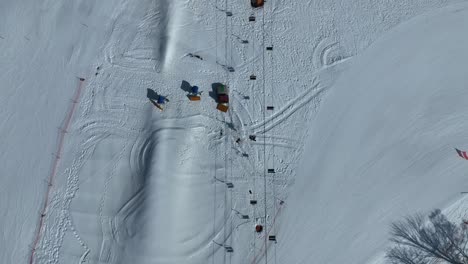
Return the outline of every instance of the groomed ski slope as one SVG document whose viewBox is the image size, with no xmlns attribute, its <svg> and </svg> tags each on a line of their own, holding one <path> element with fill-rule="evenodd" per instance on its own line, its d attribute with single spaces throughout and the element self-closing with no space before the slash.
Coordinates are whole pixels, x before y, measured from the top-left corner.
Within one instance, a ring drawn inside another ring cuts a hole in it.
<svg viewBox="0 0 468 264">
<path fill-rule="evenodd" d="M 73 103 L 72 100 L 80 82 L 78 77 L 92 75 L 93 64 L 110 30 L 109 21 L 104 14 L 110 9 L 108 3 L 96 3 L 92 4 L 82 1 L 36 1 L 21 0 L 17 1 L 0 1 L 0 137 L 0 209 L 2 216 L 0 222 L 0 263 L 28 263 L 35 238 L 45 197 L 47 192 L 48 182 L 57 153 L 60 135 L 58 129 L 64 125 Z M 62 152 L 63 158 L 69 154 Z"/>
<path fill-rule="evenodd" d="M 20 1 L 0 2 L 0 76 L 1 82 L 0 111 L 5 118 L 1 122 L 0 211 L 4 213 L 0 238 L 0 263 L 216 263 L 267 263 L 293 263 L 372 263 L 379 258 L 385 246 L 388 223 L 406 213 L 451 205 L 466 186 L 463 182 L 463 162 L 455 157 L 452 147 L 468 148 L 463 141 L 463 48 L 464 5 L 454 5 L 431 14 L 426 13 L 459 1 L 366 1 L 268 1 L 263 9 L 252 10 L 248 1 L 130 1 Z M 218 112 L 211 94 L 213 83 L 228 83 L 231 89 L 230 111 L 226 114 Z M 163 113 L 156 109 L 145 97 L 148 87 L 171 99 Z M 201 87 L 202 102 L 189 102 L 186 96 L 187 83 Z M 253 233 L 255 222 L 264 224 L 268 234 L 277 234 L 278 244 L 265 240 L 265 234 Z M 400 23 L 399 27 L 368 48 L 377 38 Z M 274 175 L 263 176 L 269 167 L 277 170 Z M 233 247 L 234 253 L 227 253 L 222 244 Z M 247 140 L 250 134 L 257 134 L 257 142 Z M 188 53 L 199 54 L 204 60 L 189 57 Z M 264 112 L 267 105 L 275 105 L 274 111 Z M 250 199 L 258 199 L 258 206 L 249 205 Z M 227 190 L 225 182 L 232 182 L 235 188 Z M 268 45 L 274 45 L 273 52 L 264 52 Z M 250 15 L 256 16 L 256 23 L 247 21 Z M 256 74 L 257 81 L 249 81 L 250 74 Z M 232 74 L 227 71 L 227 65 L 236 69 Z"/>
<path fill-rule="evenodd" d="M 468 163 L 456 154 L 454 147 L 467 148 L 468 144 L 468 90 L 467 47 L 468 39 L 465 33 L 468 23 L 468 4 L 452 6 L 423 15 L 400 25 L 376 41 L 362 54 L 356 57 L 350 69 L 342 75 L 326 98 L 311 129 L 311 134 L 303 158 L 303 166 L 299 171 L 286 211 L 283 215 L 280 236 L 283 241 L 296 241 L 292 243 L 278 243 L 279 263 L 351 263 L 383 263 L 382 252 L 387 247 L 389 224 L 400 219 L 407 214 L 426 213 L 435 208 L 448 209 L 447 213 L 457 221 L 467 217 L 466 198 L 459 193 L 468 189 L 467 172 Z"/>
</svg>

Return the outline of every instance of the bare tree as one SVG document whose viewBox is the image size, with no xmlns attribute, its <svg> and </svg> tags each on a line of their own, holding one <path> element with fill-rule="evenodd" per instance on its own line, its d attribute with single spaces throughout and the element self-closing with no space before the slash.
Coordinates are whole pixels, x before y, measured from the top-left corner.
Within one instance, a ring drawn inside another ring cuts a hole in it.
<svg viewBox="0 0 468 264">
<path fill-rule="evenodd" d="M 429 214 L 428 221 L 420 214 L 406 217 L 403 221 L 399 221 L 392 224 L 390 233 L 391 235 L 390 241 L 396 245 L 387 251 L 387 258 L 394 264 L 432 264 L 439 263 L 468 264 L 468 230 L 464 223 L 457 225 L 451 222 L 444 216 L 438 208 Z"/>
</svg>

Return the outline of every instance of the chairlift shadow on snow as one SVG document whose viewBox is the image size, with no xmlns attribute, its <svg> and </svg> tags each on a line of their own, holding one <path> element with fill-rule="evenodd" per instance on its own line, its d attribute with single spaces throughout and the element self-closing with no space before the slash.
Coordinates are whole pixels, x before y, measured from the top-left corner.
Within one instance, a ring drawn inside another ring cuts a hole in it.
<svg viewBox="0 0 468 264">
<path fill-rule="evenodd" d="M 235 69 L 231 66 L 226 65 L 222 64 L 217 61 L 216 64 L 222 67 L 223 69 L 224 70 L 230 72 L 235 72 Z"/>
<path fill-rule="evenodd" d="M 184 80 L 183 80 L 180 88 L 185 92 L 186 92 L 186 96 L 189 100 L 194 101 L 194 97 L 196 97 L 200 98 L 200 96 L 202 92 L 195 92 L 198 94 L 194 94 L 194 90 L 192 89 L 196 86 L 193 86 L 188 82 Z M 198 100 L 200 100 L 199 98 Z"/>
<path fill-rule="evenodd" d="M 188 82 L 184 80 L 183 80 L 180 88 L 185 92 L 190 93 L 192 88 L 192 85 Z"/>
<path fill-rule="evenodd" d="M 159 96 L 156 91 L 153 90 L 149 88 L 147 88 L 147 98 L 153 100 L 157 101 Z"/>
<path fill-rule="evenodd" d="M 226 128 L 236 132 L 239 131 L 236 128 L 234 123 L 232 122 L 228 122 L 224 120 L 220 119 L 216 117 L 215 118 L 216 120 L 226 125 L 228 127 Z"/>
<path fill-rule="evenodd" d="M 237 128 L 236 130 L 235 126 L 233 122 L 229 122 L 221 121 L 226 124 L 228 128 L 236 132 L 237 132 Z"/>
<path fill-rule="evenodd" d="M 209 96 L 216 102 L 218 102 L 217 95 L 217 87 L 221 86 L 222 85 L 224 84 L 220 83 L 212 83 L 211 87 L 212 89 L 213 90 L 209 91 Z"/>
<path fill-rule="evenodd" d="M 188 82 L 184 80 L 183 80 L 180 88 L 185 92 L 187 93 L 186 96 L 189 100 L 190 98 L 190 94 L 192 90 L 192 85 Z"/>
<path fill-rule="evenodd" d="M 241 44 L 248 44 L 249 42 L 248 40 L 244 39 L 237 35 L 233 34 L 230 35 L 234 36 Z"/>
</svg>

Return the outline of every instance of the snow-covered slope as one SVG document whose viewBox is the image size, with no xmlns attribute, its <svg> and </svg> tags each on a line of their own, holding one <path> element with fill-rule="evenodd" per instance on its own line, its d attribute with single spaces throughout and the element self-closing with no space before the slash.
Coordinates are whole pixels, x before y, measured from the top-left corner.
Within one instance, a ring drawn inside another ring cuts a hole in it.
<svg viewBox="0 0 468 264">
<path fill-rule="evenodd" d="M 461 198 L 460 193 L 468 188 L 465 172 L 468 164 L 457 156 L 454 147 L 467 148 L 468 87 L 467 52 L 468 39 L 464 33 L 468 25 L 468 5 L 464 4 L 442 9 L 402 24 L 371 45 L 369 49 L 355 59 L 352 66 L 339 80 L 328 95 L 311 130 L 312 135 L 304 155 L 304 165 L 301 169 L 282 220 L 280 236 L 283 241 L 295 241 L 295 243 L 279 243 L 280 263 L 366 263 L 375 255 L 380 254 L 387 244 L 389 223 L 400 219 L 403 215 L 418 212 L 427 212 L 434 208 L 444 208 Z"/>
<path fill-rule="evenodd" d="M 107 34 L 111 29 L 106 15 L 110 8 L 108 4 L 71 1 L 62 2 L 52 1 L 0 1 L 0 114 L 1 118 L 0 123 L 0 209 L 2 213 L 0 243 L 0 263 L 25 263 L 30 255 L 48 183 L 57 150 L 59 128 L 62 124 L 72 104 L 71 100 L 80 83 L 78 77 L 92 74 L 93 63 Z"/>
<path fill-rule="evenodd" d="M 347 258 L 330 250 L 337 243 L 353 252 L 352 261 L 365 261 L 381 250 L 385 242 L 386 219 L 367 245 L 351 233 L 341 236 L 344 228 L 368 227 L 361 217 L 374 221 L 391 211 L 395 217 L 418 206 L 422 209 L 445 205 L 454 199 L 451 187 L 463 188 L 458 170 L 447 157 L 453 144 L 462 147 L 462 124 L 443 130 L 447 115 L 456 122 L 455 109 L 463 108 L 462 68 L 448 63 L 449 55 L 459 52 L 451 61 L 461 63 L 463 39 L 454 38 L 462 26 L 464 10 L 450 15 L 444 23 L 440 15 L 425 15 L 380 40 L 367 54 L 355 62 L 353 56 L 362 52 L 384 32 L 410 18 L 464 0 L 450 0 L 267 1 L 264 8 L 252 10 L 249 1 L 147 0 L 90 1 L 12 0 L 0 2 L 0 112 L 3 118 L 0 122 L 0 210 L 4 216 L 0 219 L 0 263 L 7 263 L 263 263 L 267 254 L 270 263 L 334 263 Z M 448 191 L 428 199 L 431 184 L 419 199 L 413 199 L 414 185 L 429 167 L 425 162 L 434 166 L 428 174 L 434 182 L 443 169 L 453 181 L 444 182 Z M 226 114 L 217 111 L 212 92 L 215 83 L 225 83 L 230 85 L 230 111 Z M 162 113 L 145 98 L 148 88 L 167 96 L 170 101 Z M 315 175 L 303 174 L 291 190 L 308 133 L 313 135 L 303 161 Z M 201 102 L 189 102 L 186 96 L 190 85 L 198 85 L 203 92 Z M 440 36 L 424 35 L 419 30 L 433 31 L 434 27 L 410 26 L 425 19 L 440 27 Z M 437 93 L 436 81 L 446 84 L 450 81 L 452 94 Z M 266 232 L 257 235 L 252 231 L 256 222 L 265 225 Z M 428 46 L 411 46 L 421 37 L 427 37 Z M 278 244 L 266 240 L 266 233 L 278 235 Z M 397 85 L 400 90 L 384 89 L 386 85 Z M 398 201 L 405 201 L 409 208 L 399 207 Z M 223 246 L 233 246 L 234 252 L 228 253 Z M 336 80 L 345 70 L 347 74 L 335 85 Z M 461 23 L 447 31 L 445 27 L 453 23 Z M 341 218 L 352 215 L 349 225 Z M 395 57 L 406 64 L 395 66 Z M 248 141 L 251 134 L 257 135 L 257 141 Z M 414 206 L 406 202 L 407 197 L 416 201 Z M 403 163 L 407 158 L 415 163 L 411 166 Z M 423 101 L 413 109 L 415 98 Z M 225 182 L 233 182 L 234 188 L 228 189 Z M 256 206 L 249 205 L 252 198 L 259 202 Z M 256 16 L 256 22 L 249 22 L 248 16 Z M 443 144 L 434 144 L 436 134 Z M 256 82 L 249 79 L 251 74 L 258 76 Z M 390 161 L 398 170 L 389 170 Z M 369 178 L 378 171 L 386 173 Z M 272 167 L 276 174 L 266 174 Z M 190 57 L 189 52 L 203 58 Z M 272 44 L 273 51 L 264 50 Z"/>
</svg>

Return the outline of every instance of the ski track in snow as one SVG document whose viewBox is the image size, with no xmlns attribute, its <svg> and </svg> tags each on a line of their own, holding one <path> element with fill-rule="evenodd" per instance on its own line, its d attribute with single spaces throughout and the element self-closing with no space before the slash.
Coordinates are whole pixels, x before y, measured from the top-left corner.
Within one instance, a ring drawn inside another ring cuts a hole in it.
<svg viewBox="0 0 468 264">
<path fill-rule="evenodd" d="M 43 208 L 40 213 L 40 217 L 39 224 L 37 228 L 37 232 L 33 244 L 29 263 L 32 264 L 35 262 L 37 246 L 42 237 L 45 222 L 44 218 L 46 217 L 49 210 L 49 206 L 50 202 L 49 199 L 53 190 L 52 188 L 55 182 L 55 180 L 58 169 L 59 162 L 63 151 L 65 136 L 70 127 L 71 120 L 74 115 L 76 107 L 80 98 L 82 91 L 84 79 L 82 81 L 80 78 L 78 86 L 76 90 L 75 95 L 72 100 L 70 109 L 68 111 L 62 127 L 60 128 L 59 135 L 59 139 L 55 156 L 52 167 L 51 173 L 48 179 L 48 186 L 45 197 Z"/>
<path fill-rule="evenodd" d="M 286 1 L 266 2 L 264 9 L 252 10 L 247 3 L 216 1 L 217 8 L 195 1 L 141 1 L 138 6 L 133 1 L 122 0 L 115 3 L 108 22 L 109 31 L 99 57 L 93 65 L 100 65 L 94 76 L 86 79 L 87 87 L 79 100 L 82 86 L 81 82 L 60 136 L 50 181 L 54 188 L 49 188 L 33 248 L 30 263 L 127 263 L 131 260 L 140 263 L 232 263 L 261 263 L 267 251 L 276 252 L 276 243 L 265 244 L 265 236 L 279 232 L 282 213 L 287 204 L 278 205 L 277 199 L 287 197 L 289 186 L 294 182 L 298 159 L 302 154 L 302 146 L 309 131 L 298 123 L 313 120 L 323 98 L 333 82 L 327 74 L 337 74 L 342 64 L 371 42 L 366 32 L 359 32 L 366 36 L 354 51 L 334 27 L 337 14 L 330 17 L 333 23 L 323 20 L 312 33 L 313 37 L 301 36 L 293 30 L 306 31 L 291 14 L 296 11 L 298 16 L 310 17 L 309 10 L 323 10 L 314 6 L 314 1 L 307 1 L 308 9 Z M 216 112 L 215 104 L 208 94 L 210 83 L 227 81 L 231 87 L 230 111 L 226 114 Z M 143 94 L 147 87 L 167 96 L 171 100 L 163 112 L 156 111 Z M 201 102 L 189 102 L 179 88 L 183 79 L 204 89 Z M 263 199 L 263 174 L 267 168 L 274 168 L 277 173 L 267 179 L 266 199 Z M 360 174 L 369 171 L 382 157 L 377 155 L 359 168 Z M 65 61 L 72 62 L 79 58 L 82 45 L 70 49 Z M 262 221 L 268 233 L 254 234 L 252 228 L 256 221 Z M 235 188 L 231 190 L 218 181 L 212 179 L 212 174 L 233 183 Z M 205 59 L 201 61 L 184 56 L 190 52 L 198 52 Z M 228 253 L 214 243 L 233 246 L 235 253 Z M 43 5 L 44 11 L 60 5 L 47 0 Z M 450 208 L 459 218 L 462 214 L 462 204 Z M 432 155 L 428 154 L 411 160 L 410 167 Z M 250 220 L 240 219 L 233 209 L 249 215 Z M 259 201 L 255 209 L 247 203 L 253 196 Z M 267 105 L 274 105 L 276 109 L 264 118 Z M 247 16 L 254 14 L 258 20 L 254 23 L 247 22 Z M 257 142 L 248 141 L 249 134 L 257 134 Z M 335 2 L 329 6 L 332 12 L 340 8 Z M 272 52 L 264 53 L 267 45 L 275 46 Z M 247 80 L 250 74 L 257 74 L 257 81 Z M 232 66 L 236 71 L 228 74 L 226 66 Z M 83 24 L 83 30 L 90 30 L 93 25 Z M 226 17 L 226 10 L 232 10 L 234 16 Z M 261 94 L 262 82 L 265 82 L 265 94 Z M 73 116 L 79 101 L 79 115 Z M 255 192 L 250 197 L 246 193 L 250 188 Z M 206 31 L 196 31 L 196 27 L 204 27 Z M 268 261 L 273 261 L 272 255 L 268 253 Z M 375 35 L 373 29 L 363 28 Z M 218 138 L 219 129 L 225 133 Z M 3 41 L 9 37 L 1 33 Z M 146 233 L 155 237 L 148 240 Z M 238 40 L 249 39 L 247 44 Z M 87 9 L 81 3 L 79 9 Z M 320 16 L 314 12 L 313 19 Z"/>
</svg>

